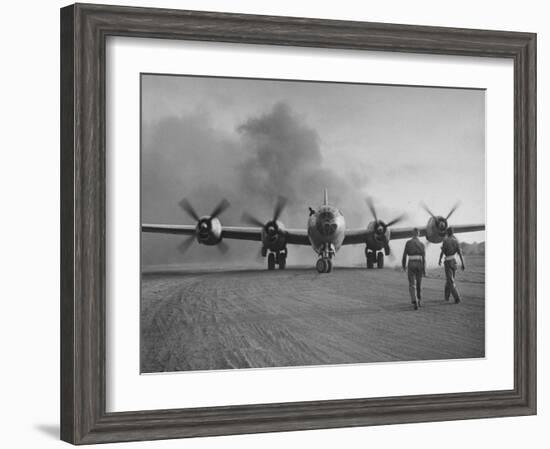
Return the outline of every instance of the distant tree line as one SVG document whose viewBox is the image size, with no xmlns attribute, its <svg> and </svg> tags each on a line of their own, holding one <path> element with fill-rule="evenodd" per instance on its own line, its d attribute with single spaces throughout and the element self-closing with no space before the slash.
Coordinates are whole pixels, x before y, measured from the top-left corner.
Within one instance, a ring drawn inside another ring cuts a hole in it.
<svg viewBox="0 0 550 449">
<path fill-rule="evenodd" d="M 476 243 L 478 242 L 471 243 L 461 242 L 461 248 L 464 255 L 485 255 L 485 242 Z"/>
</svg>

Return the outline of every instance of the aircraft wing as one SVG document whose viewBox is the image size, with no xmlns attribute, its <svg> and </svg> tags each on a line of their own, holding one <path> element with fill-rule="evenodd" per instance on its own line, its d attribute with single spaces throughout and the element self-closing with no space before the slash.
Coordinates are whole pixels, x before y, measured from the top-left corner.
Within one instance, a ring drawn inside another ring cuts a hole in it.
<svg viewBox="0 0 550 449">
<path fill-rule="evenodd" d="M 254 241 L 262 241 L 262 229 L 259 227 L 222 226 L 222 239 L 230 239 Z M 173 234 L 188 235 L 194 235 L 196 231 L 196 225 L 176 225 L 154 224 L 142 224 L 142 232 L 153 233 Z M 311 245 L 306 230 L 298 229 L 289 229 L 285 230 L 286 240 L 287 244 L 304 245 Z"/>
<path fill-rule="evenodd" d="M 155 224 L 142 224 L 142 232 L 153 233 L 189 235 L 194 235 L 196 232 L 196 225 L 177 225 Z M 257 241 L 261 241 L 261 228 L 239 227 L 230 227 L 222 226 L 222 238 Z"/>
<path fill-rule="evenodd" d="M 390 241 L 400 239 L 411 238 L 414 227 L 409 227 L 395 228 L 391 227 L 390 230 Z M 420 237 L 426 237 L 426 226 L 418 227 Z"/>
<path fill-rule="evenodd" d="M 365 228 L 360 229 L 354 229 L 346 230 L 344 240 L 342 244 L 345 245 L 349 245 L 365 243 L 367 238 L 371 233 Z"/>
<path fill-rule="evenodd" d="M 467 232 L 484 231 L 485 229 L 485 224 L 468 224 L 466 225 L 450 225 L 453 229 L 454 233 L 462 233 Z"/>
<path fill-rule="evenodd" d="M 241 227 L 234 227 L 222 226 L 222 238 L 227 239 L 247 240 L 252 241 L 261 241 L 261 228 Z"/>
<path fill-rule="evenodd" d="M 175 225 L 153 224 L 142 224 L 142 232 L 153 233 L 172 234 L 187 235 L 191 235 L 195 234 L 196 230 L 196 226 L 192 225 Z"/>
<path fill-rule="evenodd" d="M 369 233 L 365 227 L 361 229 L 354 229 L 346 230 L 345 239 L 344 237 L 343 245 L 364 244 L 369 236 Z M 410 238 L 412 234 L 413 227 L 404 227 L 400 228 L 390 228 L 390 240 Z M 468 224 L 466 225 L 451 225 L 455 233 L 473 232 L 485 230 L 485 224 Z M 421 237 L 426 237 L 426 226 L 417 227 L 417 228 Z"/>
<path fill-rule="evenodd" d="M 241 227 L 232 227 L 222 226 L 222 237 L 225 239 L 231 239 L 255 241 L 262 241 L 261 231 L 263 230 L 261 228 Z M 288 229 L 284 231 L 287 244 L 304 245 L 311 245 L 306 230 L 296 229 Z"/>
<path fill-rule="evenodd" d="M 477 224 L 455 225 L 451 225 L 451 226 L 455 234 L 460 233 L 470 232 L 481 231 L 485 230 L 485 224 Z M 412 234 L 413 227 L 409 227 L 405 228 L 390 228 L 390 240 L 395 240 L 399 239 L 410 238 Z M 425 226 L 421 227 L 416 227 L 419 231 L 420 236 L 426 236 L 426 227 Z"/>
<path fill-rule="evenodd" d="M 306 229 L 286 229 L 286 242 L 290 244 L 300 245 L 311 246 L 311 242 L 310 241 Z"/>
</svg>

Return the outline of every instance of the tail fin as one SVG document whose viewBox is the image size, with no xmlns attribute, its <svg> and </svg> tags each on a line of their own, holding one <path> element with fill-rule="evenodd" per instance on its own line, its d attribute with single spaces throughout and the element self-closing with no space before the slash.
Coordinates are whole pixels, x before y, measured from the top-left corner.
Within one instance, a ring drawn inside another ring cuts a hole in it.
<svg viewBox="0 0 550 449">
<path fill-rule="evenodd" d="M 325 206 L 328 205 L 328 191 L 325 187 L 324 192 L 324 204 Z"/>
</svg>

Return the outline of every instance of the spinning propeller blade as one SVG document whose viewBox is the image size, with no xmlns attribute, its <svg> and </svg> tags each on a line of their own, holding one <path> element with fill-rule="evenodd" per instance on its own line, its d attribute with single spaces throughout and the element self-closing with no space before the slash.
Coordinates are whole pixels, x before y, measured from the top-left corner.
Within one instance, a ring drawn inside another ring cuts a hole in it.
<svg viewBox="0 0 550 449">
<path fill-rule="evenodd" d="M 285 208 L 287 203 L 287 199 L 283 196 L 279 196 L 274 208 L 273 217 L 271 221 L 273 222 L 277 221 Z M 242 221 L 251 225 L 260 227 L 264 227 L 268 224 L 261 221 L 261 220 L 245 211 L 241 218 Z"/>
<path fill-rule="evenodd" d="M 375 221 L 379 221 L 378 220 L 375 208 L 371 197 L 367 197 L 365 200 L 366 203 Z"/>
<path fill-rule="evenodd" d="M 251 225 L 260 227 L 264 228 L 264 223 L 260 220 L 257 218 L 246 212 L 244 212 L 241 218 L 242 221 Z"/>
<path fill-rule="evenodd" d="M 186 198 L 183 198 L 179 203 L 180 207 L 192 217 L 195 221 L 199 221 L 200 217 L 198 215 L 196 211 L 190 203 Z"/>
<path fill-rule="evenodd" d="M 178 246 L 178 250 L 183 254 L 185 254 L 189 248 L 190 248 L 193 243 L 195 239 L 195 236 L 192 235 L 186 239 Z"/>
<path fill-rule="evenodd" d="M 225 211 L 230 205 L 229 201 L 225 198 L 221 200 L 221 201 L 214 209 L 210 215 L 211 218 L 215 218 L 217 217 Z"/>
<path fill-rule="evenodd" d="M 224 241 L 220 241 L 216 246 L 220 253 L 225 254 L 226 254 L 229 249 L 228 245 Z"/>
<path fill-rule="evenodd" d="M 277 221 L 285 208 L 288 200 L 284 197 L 283 196 L 279 196 L 277 200 L 277 202 L 274 209 L 273 221 Z"/>
<path fill-rule="evenodd" d="M 460 201 L 458 201 L 452 208 L 446 217 L 447 221 L 456 210 L 459 206 L 460 205 Z"/>
<path fill-rule="evenodd" d="M 421 206 L 431 217 L 435 219 L 436 217 L 431 211 L 426 204 L 422 202 L 421 205 Z"/>
<path fill-rule="evenodd" d="M 386 230 L 389 227 L 402 221 L 407 218 L 407 214 L 404 213 L 398 216 L 392 220 L 386 223 L 382 222 L 384 221 L 379 220 L 374 205 L 373 201 L 371 197 L 366 197 L 365 201 L 375 221 Z"/>
<path fill-rule="evenodd" d="M 395 218 L 386 224 L 389 227 L 402 221 L 407 217 L 407 214 L 403 214 Z"/>
</svg>

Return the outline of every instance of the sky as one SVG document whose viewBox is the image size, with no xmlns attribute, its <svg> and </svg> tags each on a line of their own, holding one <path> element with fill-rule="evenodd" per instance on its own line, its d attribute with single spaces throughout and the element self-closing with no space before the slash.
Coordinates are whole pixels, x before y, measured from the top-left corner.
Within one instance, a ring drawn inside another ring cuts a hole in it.
<svg viewBox="0 0 550 449">
<path fill-rule="evenodd" d="M 404 212 L 409 216 L 399 226 L 424 226 L 429 217 L 419 204 L 425 202 L 434 213 L 445 215 L 458 200 L 462 203 L 451 219 L 451 224 L 485 223 L 485 94 L 484 90 L 380 85 L 144 74 L 141 79 L 142 111 L 142 223 L 194 224 L 177 204 L 184 196 L 194 205 L 200 215 L 207 215 L 223 197 L 230 201 L 231 208 L 220 217 L 224 225 L 242 225 L 241 216 L 246 211 L 265 221 L 270 218 L 278 194 L 287 197 L 290 202 L 281 219 L 289 228 L 306 228 L 308 206 L 316 207 L 322 203 L 324 187 L 328 189 L 330 202 L 343 212 L 348 228 L 362 228 L 372 219 L 364 200 L 368 196 L 374 199 L 379 217 L 388 221 Z M 227 241 L 231 250 L 221 256 L 216 249 L 195 244 L 184 256 L 176 249 L 182 237 L 155 235 L 142 236 L 142 260 L 144 265 L 200 263 L 257 263 L 258 242 Z M 343 247 L 337 256 L 337 264 L 364 263 L 363 246 Z M 289 263 L 314 263 L 316 256 L 310 248 L 290 247 Z M 485 240 L 484 233 L 459 234 L 460 239 L 468 242 Z M 391 247 L 400 260 L 403 242 L 394 241 Z M 439 245 L 430 245 L 429 259 L 437 259 Z"/>
</svg>

